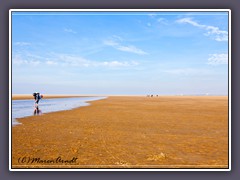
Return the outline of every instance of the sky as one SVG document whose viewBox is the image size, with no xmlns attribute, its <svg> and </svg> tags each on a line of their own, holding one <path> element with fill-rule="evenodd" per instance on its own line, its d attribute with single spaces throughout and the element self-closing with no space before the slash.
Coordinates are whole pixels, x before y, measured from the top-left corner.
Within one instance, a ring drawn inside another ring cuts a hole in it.
<svg viewBox="0 0 240 180">
<path fill-rule="evenodd" d="M 145 95 L 149 94 L 168 95 L 228 95 L 228 12 L 223 12 L 12 12 L 12 94 L 31 94 L 36 91 L 44 94 L 121 95 Z"/>
</svg>

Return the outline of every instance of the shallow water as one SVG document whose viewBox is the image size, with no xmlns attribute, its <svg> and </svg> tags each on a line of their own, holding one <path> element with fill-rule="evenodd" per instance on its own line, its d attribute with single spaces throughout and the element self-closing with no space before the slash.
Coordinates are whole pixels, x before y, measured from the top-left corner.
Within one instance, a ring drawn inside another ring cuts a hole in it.
<svg viewBox="0 0 240 180">
<path fill-rule="evenodd" d="M 69 110 L 75 108 L 89 105 L 90 104 L 86 102 L 104 99 L 107 97 L 79 97 L 75 98 L 61 98 L 45 99 L 41 99 L 39 102 L 39 112 L 35 114 L 35 115 L 40 114 L 65 110 Z M 12 103 L 12 125 L 14 125 L 21 124 L 15 119 L 34 115 L 34 112 L 35 108 L 34 104 L 34 100 L 13 100 Z"/>
</svg>

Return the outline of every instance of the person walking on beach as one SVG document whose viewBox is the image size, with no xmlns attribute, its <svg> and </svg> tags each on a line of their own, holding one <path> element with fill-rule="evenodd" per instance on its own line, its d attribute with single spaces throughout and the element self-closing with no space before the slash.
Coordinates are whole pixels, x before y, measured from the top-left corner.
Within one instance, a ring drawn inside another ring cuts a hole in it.
<svg viewBox="0 0 240 180">
<path fill-rule="evenodd" d="M 35 104 L 34 115 L 36 115 L 37 113 L 37 115 L 41 113 L 41 112 L 38 106 L 39 100 L 43 98 L 43 95 L 40 95 L 40 93 L 37 92 L 33 93 L 33 95 L 35 100 Z"/>
<path fill-rule="evenodd" d="M 44 96 L 40 95 L 40 93 L 37 92 L 33 93 L 33 94 L 35 101 L 35 106 L 38 105 L 39 101 L 39 100 Z"/>
</svg>

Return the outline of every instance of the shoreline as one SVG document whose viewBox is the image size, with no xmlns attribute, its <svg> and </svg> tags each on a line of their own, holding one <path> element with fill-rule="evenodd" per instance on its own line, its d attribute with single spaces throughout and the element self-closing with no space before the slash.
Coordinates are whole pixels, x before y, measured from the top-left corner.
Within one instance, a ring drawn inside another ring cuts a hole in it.
<svg viewBox="0 0 240 180">
<path fill-rule="evenodd" d="M 159 96 L 153 95 L 155 96 L 151 97 L 147 95 L 64 95 L 52 94 L 48 94 L 43 96 L 43 99 L 62 98 L 66 98 L 81 97 L 99 97 L 103 96 L 110 97 L 140 97 L 157 98 L 184 98 L 203 97 L 209 98 L 222 97 L 228 97 L 228 95 L 207 95 L 209 96 L 203 95 L 157 95 Z M 12 100 L 19 100 L 34 99 L 32 95 L 28 95 L 24 94 L 24 95 L 17 94 L 13 94 L 12 96 Z"/>
<path fill-rule="evenodd" d="M 87 96 L 81 95 L 43 95 L 43 99 L 47 99 L 60 98 L 67 98 L 82 97 L 97 97 L 95 96 L 91 96 L 85 95 Z M 23 100 L 30 99 L 34 99 L 32 95 L 12 95 L 12 100 Z"/>
<path fill-rule="evenodd" d="M 92 101 L 90 106 L 82 107 L 70 110 L 49 113 L 38 116 L 34 116 L 18 119 L 23 125 L 12 127 L 12 168 L 52 168 L 50 167 L 85 168 L 103 167 L 110 168 L 149 168 L 153 167 L 160 168 L 199 168 L 215 168 L 213 167 L 227 168 L 228 164 L 228 97 L 157 97 L 153 98 L 147 97 L 116 97 L 110 96 L 106 99 L 96 101 Z M 78 158 L 76 164 L 64 164 L 60 165 L 54 164 L 19 164 L 18 159 L 21 157 L 38 157 L 42 159 L 50 160 L 60 156 L 64 159 Z"/>
<path fill-rule="evenodd" d="M 14 105 L 12 105 L 12 126 L 18 125 L 22 124 L 17 120 L 23 118 L 46 114 L 56 112 L 67 111 L 91 105 L 91 102 L 96 101 L 103 100 L 101 99 L 105 99 L 108 97 L 96 97 L 98 96 L 92 97 L 86 97 L 88 96 L 82 97 L 84 96 L 78 97 L 72 97 L 64 96 L 65 99 L 65 97 L 69 100 L 64 100 L 62 101 L 60 97 L 59 99 L 61 100 L 55 101 L 55 99 L 59 97 L 56 96 L 55 98 L 45 98 L 49 100 L 50 100 L 51 104 L 46 107 L 44 107 L 44 103 L 43 102 L 43 107 L 41 102 L 38 104 L 40 105 L 39 110 L 40 110 L 39 113 L 32 112 L 30 109 L 32 109 L 32 105 L 31 108 L 25 101 L 25 108 L 24 108 L 20 110 L 25 112 L 24 114 L 16 115 L 16 113 L 14 111 Z M 23 102 L 19 101 L 17 106 L 21 104 Z M 77 102 L 74 100 L 79 99 Z M 14 103 L 17 103 L 17 99 L 16 102 Z M 18 111 L 18 109 L 15 110 Z"/>
</svg>

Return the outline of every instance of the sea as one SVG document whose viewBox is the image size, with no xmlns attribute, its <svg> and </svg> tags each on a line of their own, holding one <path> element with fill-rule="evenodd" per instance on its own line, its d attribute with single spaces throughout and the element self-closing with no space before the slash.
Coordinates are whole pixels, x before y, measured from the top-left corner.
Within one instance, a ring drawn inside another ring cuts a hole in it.
<svg viewBox="0 0 240 180">
<path fill-rule="evenodd" d="M 11 110 L 12 118 L 12 126 L 18 125 L 22 123 L 17 121 L 17 118 L 21 118 L 30 116 L 39 115 L 47 113 L 61 111 L 66 110 L 70 110 L 76 108 L 85 106 L 89 106 L 91 104 L 88 102 L 104 99 L 108 97 L 70 97 L 68 98 L 62 98 L 40 99 L 38 107 L 39 111 L 35 111 L 35 103 L 34 99 L 20 100 L 12 100 L 12 112 Z"/>
</svg>

